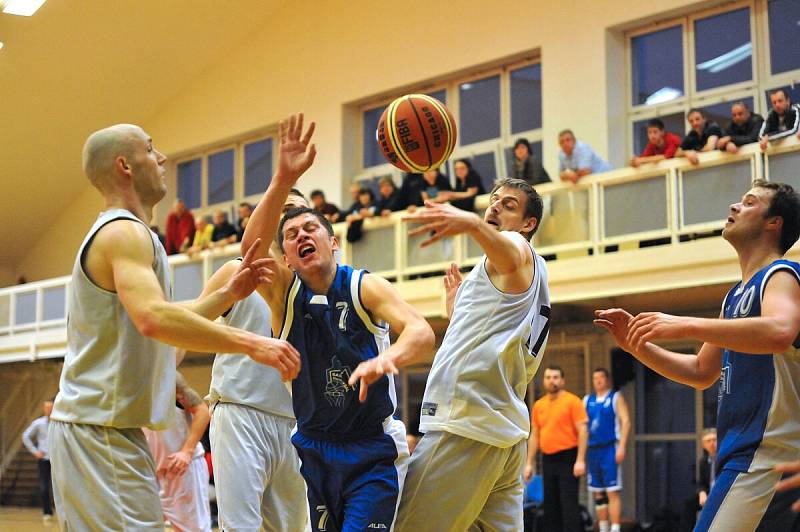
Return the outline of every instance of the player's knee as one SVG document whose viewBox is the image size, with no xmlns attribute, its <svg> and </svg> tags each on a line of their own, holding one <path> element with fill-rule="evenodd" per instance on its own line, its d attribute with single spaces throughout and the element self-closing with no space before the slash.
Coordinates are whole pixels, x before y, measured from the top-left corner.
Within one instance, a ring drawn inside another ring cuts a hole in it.
<svg viewBox="0 0 800 532">
<path fill-rule="evenodd" d="M 608 496 L 605 492 L 602 493 L 597 493 L 595 496 L 595 505 L 598 509 L 599 508 L 607 506 L 609 501 Z"/>
</svg>

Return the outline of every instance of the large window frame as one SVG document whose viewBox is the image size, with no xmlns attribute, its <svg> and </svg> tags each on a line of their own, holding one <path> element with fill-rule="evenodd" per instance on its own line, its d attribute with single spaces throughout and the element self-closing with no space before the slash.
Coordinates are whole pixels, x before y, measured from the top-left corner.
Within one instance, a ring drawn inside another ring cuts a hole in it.
<svg viewBox="0 0 800 532">
<path fill-rule="evenodd" d="M 245 195 L 245 146 L 266 140 L 272 140 L 272 167 L 275 167 L 277 153 L 275 149 L 278 139 L 275 133 L 262 133 L 258 135 L 249 135 L 236 140 L 212 145 L 204 149 L 185 153 L 177 157 L 174 164 L 173 180 L 176 184 L 175 190 L 177 191 L 177 169 L 180 164 L 199 159 L 201 163 L 200 196 L 200 206 L 191 209 L 194 215 L 208 216 L 216 210 L 220 209 L 227 213 L 230 223 L 236 223 L 232 217 L 235 213 L 237 205 L 242 202 L 257 203 L 261 198 L 263 191 L 257 194 Z M 209 203 L 209 157 L 229 150 L 233 150 L 234 159 L 233 178 L 233 196 L 231 200 L 213 203 Z M 265 189 L 272 175 L 265 177 Z"/>
<path fill-rule="evenodd" d="M 368 101 L 358 107 L 358 117 L 357 138 L 353 144 L 357 152 L 354 159 L 358 162 L 357 171 L 353 181 L 371 181 L 386 176 L 391 177 L 399 187 L 402 182 L 403 172 L 387 162 L 379 165 L 364 167 L 364 113 L 380 106 L 385 106 L 402 93 L 421 93 L 430 94 L 442 90 L 446 91 L 446 105 L 453 115 L 460 130 L 460 107 L 459 88 L 462 84 L 500 75 L 500 136 L 462 146 L 459 141 L 442 171 L 452 180 L 454 161 L 461 158 L 472 158 L 479 155 L 492 154 L 494 158 L 495 168 L 498 177 L 509 175 L 510 170 L 506 163 L 505 150 L 513 147 L 514 142 L 517 138 L 524 137 L 532 144 L 541 143 L 543 138 L 542 128 L 511 133 L 511 72 L 536 64 L 542 65 L 537 53 L 523 60 L 512 61 L 490 68 L 482 69 L 466 75 L 441 80 L 415 88 L 400 91 L 396 94 Z"/>
<path fill-rule="evenodd" d="M 626 112 L 626 144 L 629 157 L 634 155 L 635 142 L 633 128 L 635 122 L 682 112 L 684 116 L 692 108 L 702 108 L 721 103 L 732 103 L 740 99 L 753 98 L 754 105 L 752 111 L 765 117 L 770 110 L 764 97 L 765 91 L 792 84 L 800 79 L 800 69 L 792 70 L 773 75 L 771 69 L 768 6 L 768 0 L 743 0 L 673 18 L 626 32 L 625 100 Z M 696 86 L 695 43 L 695 22 L 706 18 L 735 11 L 744 8 L 750 8 L 750 39 L 753 49 L 751 58 L 752 76 L 750 80 L 699 91 Z M 633 38 L 677 26 L 682 27 L 684 95 L 664 103 L 649 105 L 642 104 L 634 105 L 631 98 L 633 87 Z M 684 121 L 684 130 L 673 132 L 683 137 L 689 126 Z"/>
</svg>

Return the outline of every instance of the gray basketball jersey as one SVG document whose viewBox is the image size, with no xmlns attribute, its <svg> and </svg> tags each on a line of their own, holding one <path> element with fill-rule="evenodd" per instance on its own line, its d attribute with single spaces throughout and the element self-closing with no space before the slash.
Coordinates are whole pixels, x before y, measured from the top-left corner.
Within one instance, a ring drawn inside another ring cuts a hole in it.
<svg viewBox="0 0 800 532">
<path fill-rule="evenodd" d="M 100 228 L 113 220 L 128 219 L 146 225 L 127 210 L 113 209 L 100 214 L 81 245 L 73 268 L 71 289 L 69 293 L 69 311 L 67 328 L 68 342 L 60 383 L 51 418 L 59 421 L 123 428 L 145 427 L 160 430 L 173 424 L 176 381 L 176 364 L 174 348 L 140 334 L 115 292 L 106 291 L 95 284 L 84 271 L 81 259 L 85 249 Z M 167 298 L 172 299 L 166 252 L 155 234 L 148 229 L 154 249 L 153 269 Z"/>
<path fill-rule="evenodd" d="M 527 386 L 537 370 L 544 352 L 549 329 L 550 303 L 545 261 L 531 249 L 536 267 L 530 287 L 522 294 L 505 294 L 493 285 L 486 271 L 486 255 L 469 273 L 458 290 L 455 301 L 453 315 L 428 377 L 421 410 L 420 431 L 445 431 L 501 448 L 509 447 L 528 437 L 530 426 L 528 410 L 524 400 Z M 525 238 L 518 233 L 503 232 L 516 240 Z"/>
<path fill-rule="evenodd" d="M 265 412 L 289 418 L 294 418 L 291 395 L 281 380 L 281 376 L 277 369 L 253 361 L 249 356 L 242 354 L 218 354 L 215 359 L 212 370 L 212 378 L 208 398 L 212 403 L 218 401 L 236 403 L 252 407 Z M 230 312 L 224 319 L 226 324 L 247 331 L 267 337 L 271 337 L 271 312 L 266 302 L 256 291 L 246 298 L 236 303 Z"/>
</svg>

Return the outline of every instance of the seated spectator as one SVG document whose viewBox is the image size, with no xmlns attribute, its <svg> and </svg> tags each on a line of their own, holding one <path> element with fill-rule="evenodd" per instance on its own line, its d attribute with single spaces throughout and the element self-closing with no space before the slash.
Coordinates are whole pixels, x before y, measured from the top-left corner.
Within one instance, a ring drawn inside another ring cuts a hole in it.
<svg viewBox="0 0 800 532">
<path fill-rule="evenodd" d="M 746 103 L 742 101 L 737 101 L 732 105 L 731 110 L 732 119 L 724 134 L 717 142 L 717 149 L 732 153 L 737 153 L 738 147 L 746 144 L 758 142 L 759 138 L 759 133 L 763 123 L 764 119 L 758 114 L 751 113 Z"/>
<path fill-rule="evenodd" d="M 485 193 L 481 177 L 472 167 L 470 161 L 466 159 L 459 159 L 454 164 L 454 171 L 456 178 L 455 189 L 451 192 L 442 191 L 438 194 L 434 201 L 439 202 L 449 201 L 454 206 L 467 211 L 474 212 L 475 208 L 475 199 L 477 195 Z"/>
<path fill-rule="evenodd" d="M 703 450 L 703 455 L 698 461 L 697 470 L 699 474 L 693 479 L 696 489 L 691 497 L 686 500 L 681 515 L 680 531 L 691 532 L 695 527 L 697 514 L 705 504 L 712 486 L 716 479 L 715 462 L 717 454 L 717 434 L 715 428 L 706 428 L 702 434 L 701 443 Z"/>
<path fill-rule="evenodd" d="M 582 141 L 577 141 L 573 132 L 569 129 L 565 129 L 559 133 L 558 138 L 559 145 L 562 149 L 559 153 L 559 170 L 561 180 L 576 184 L 580 178 L 591 173 L 598 173 L 611 170 L 611 165 L 597 154 L 588 144 Z"/>
<path fill-rule="evenodd" d="M 407 173 L 404 176 L 395 204 L 395 210 L 403 210 L 408 209 L 410 213 L 418 206 L 424 205 L 421 192 L 425 186 L 425 182 L 421 174 L 413 173 Z"/>
<path fill-rule="evenodd" d="M 699 164 L 699 159 L 696 152 L 707 152 L 715 149 L 717 142 L 722 135 L 721 129 L 715 122 L 708 122 L 704 114 L 701 110 L 695 108 L 690 110 L 687 116 L 687 120 L 691 129 L 684 138 L 680 146 L 675 155 L 677 157 L 686 157 L 691 163 L 695 165 Z"/>
<path fill-rule="evenodd" d="M 389 216 L 393 211 L 398 210 L 396 206 L 399 193 L 392 178 L 387 175 L 379 180 L 379 186 L 380 196 L 375 203 L 375 214 L 378 214 L 383 217 Z"/>
<path fill-rule="evenodd" d="M 405 175 L 394 210 L 401 210 L 406 209 L 411 213 L 418 207 L 423 206 L 426 199 L 432 199 L 436 197 L 443 191 L 452 191 L 452 188 L 447 178 L 436 169 L 432 169 L 422 174 L 410 173 Z"/>
<path fill-rule="evenodd" d="M 661 161 L 661 160 L 673 158 L 681 143 L 680 137 L 673 133 L 665 131 L 664 123 L 659 119 L 655 118 L 650 120 L 647 124 L 648 143 L 641 155 L 633 158 L 630 163 L 632 167 L 637 167 L 642 164 Z"/>
<path fill-rule="evenodd" d="M 214 226 L 208 223 L 204 216 L 197 216 L 195 219 L 195 227 L 196 229 L 191 247 L 186 250 L 189 256 L 191 256 L 203 250 L 207 249 L 211 245 Z"/>
<path fill-rule="evenodd" d="M 165 248 L 166 250 L 166 244 L 165 237 L 160 231 L 160 229 L 158 225 L 153 225 L 151 226 L 150 227 L 151 231 L 156 234 L 158 238 L 161 243 Z"/>
<path fill-rule="evenodd" d="M 421 191 L 423 202 L 428 200 L 437 201 L 437 198 L 441 193 L 448 193 L 452 191 L 452 187 L 448 178 L 439 172 L 438 168 L 428 170 L 422 174 L 423 180 L 423 187 Z M 438 201 L 447 201 L 449 194 L 445 194 Z"/>
<path fill-rule="evenodd" d="M 212 246 L 223 247 L 231 243 L 237 242 L 237 230 L 227 219 L 227 213 L 219 209 L 214 211 L 213 216 Z"/>
<path fill-rule="evenodd" d="M 165 247 L 168 255 L 183 252 L 191 245 L 195 232 L 195 226 L 193 217 L 190 211 L 186 207 L 184 202 L 179 198 L 175 200 L 173 208 L 167 216 L 166 225 L 166 243 Z"/>
<path fill-rule="evenodd" d="M 772 108 L 762 126 L 760 133 L 760 144 L 762 151 L 766 150 L 769 142 L 790 136 L 796 133 L 800 130 L 800 108 L 797 104 L 792 105 L 790 98 L 783 89 L 777 89 L 770 94 L 770 99 Z"/>
<path fill-rule="evenodd" d="M 359 187 L 357 194 L 357 202 L 349 209 L 346 216 L 347 228 L 346 238 L 348 242 L 355 242 L 361 239 L 363 235 L 363 219 L 374 217 L 375 211 L 375 199 L 373 191 L 366 187 Z"/>
<path fill-rule="evenodd" d="M 253 211 L 253 206 L 249 203 L 243 202 L 239 204 L 238 209 L 237 236 L 237 241 L 241 241 L 244 231 L 247 222 Z"/>
<path fill-rule="evenodd" d="M 312 203 L 313 210 L 322 214 L 332 223 L 335 223 L 339 221 L 340 215 L 339 209 L 333 204 L 327 202 L 323 191 L 318 189 L 312 191 L 310 195 Z"/>
<path fill-rule="evenodd" d="M 513 168 L 513 173 L 512 177 L 524 180 L 530 184 L 534 185 L 551 181 L 549 176 L 539 160 L 531 153 L 530 145 L 526 138 L 520 138 L 515 142 L 514 149 L 515 158 Z"/>
<path fill-rule="evenodd" d="M 347 211 L 346 220 L 349 223 L 374 216 L 375 208 L 375 199 L 373 191 L 366 187 L 359 187 L 357 191 L 357 199 L 355 204 Z"/>
<path fill-rule="evenodd" d="M 360 195 L 363 187 L 362 187 L 361 183 L 357 182 L 352 184 L 351 185 L 350 190 L 352 203 L 345 211 L 340 213 L 340 219 L 344 218 L 345 219 L 349 216 L 353 214 L 358 213 L 362 209 L 362 205 L 359 200 Z"/>
</svg>

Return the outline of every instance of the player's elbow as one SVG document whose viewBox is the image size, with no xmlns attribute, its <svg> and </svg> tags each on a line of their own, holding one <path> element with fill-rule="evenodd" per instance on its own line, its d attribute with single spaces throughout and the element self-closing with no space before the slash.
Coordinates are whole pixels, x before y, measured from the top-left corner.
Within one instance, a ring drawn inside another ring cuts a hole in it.
<svg viewBox="0 0 800 532">
<path fill-rule="evenodd" d="M 787 324 L 779 324 L 767 345 L 769 353 L 784 353 L 792 348 L 798 337 L 798 332 L 792 327 Z"/>
<path fill-rule="evenodd" d="M 163 333 L 165 320 L 162 318 L 158 308 L 152 305 L 148 305 L 128 314 L 141 335 L 153 339 L 159 339 Z"/>
<path fill-rule="evenodd" d="M 718 382 L 719 376 L 718 374 L 711 374 L 707 375 L 701 375 L 690 385 L 694 388 L 700 391 L 706 390 L 716 383 Z"/>
</svg>

